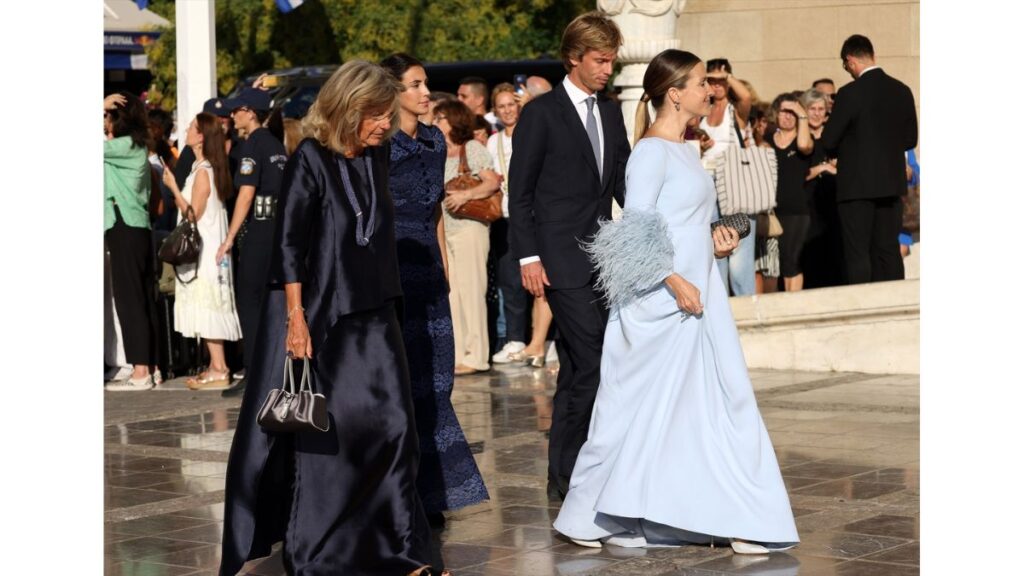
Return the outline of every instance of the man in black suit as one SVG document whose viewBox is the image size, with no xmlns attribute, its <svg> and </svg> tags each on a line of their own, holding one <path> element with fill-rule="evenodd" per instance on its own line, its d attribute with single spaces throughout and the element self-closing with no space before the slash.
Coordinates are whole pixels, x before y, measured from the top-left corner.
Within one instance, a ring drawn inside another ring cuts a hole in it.
<svg viewBox="0 0 1024 576">
<path fill-rule="evenodd" d="M 821 138 L 824 148 L 837 156 L 837 201 L 848 284 L 904 279 L 904 270 L 898 240 L 902 218 L 902 195 L 906 194 L 905 151 L 917 145 L 917 120 L 913 95 L 908 87 L 875 65 L 873 48 L 869 38 L 854 34 L 843 43 L 841 54 L 844 69 L 856 80 L 841 88 L 835 98 L 832 111 Z"/>
<path fill-rule="evenodd" d="M 587 436 L 591 414 L 600 378 L 600 360 L 608 309 L 594 288 L 595 270 L 579 243 L 596 233 L 599 219 L 611 219 L 612 196 L 622 205 L 625 182 L 625 166 L 630 150 L 620 106 L 598 94 L 605 88 L 623 38 L 616 24 L 599 10 L 580 15 L 566 27 L 560 52 L 568 75 L 555 89 L 534 99 L 523 111 L 513 136 L 513 150 L 509 170 L 509 205 L 512 249 L 519 261 L 523 286 L 537 298 L 546 295 L 562 338 L 558 342 L 559 370 L 549 442 L 549 494 L 564 498 L 577 456 Z"/>
</svg>

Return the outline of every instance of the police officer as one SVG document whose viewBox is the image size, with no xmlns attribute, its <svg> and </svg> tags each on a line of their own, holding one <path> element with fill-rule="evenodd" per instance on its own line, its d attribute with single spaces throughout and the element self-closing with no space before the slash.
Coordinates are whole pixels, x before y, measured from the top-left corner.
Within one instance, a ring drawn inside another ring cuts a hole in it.
<svg viewBox="0 0 1024 576">
<path fill-rule="evenodd" d="M 217 253 L 217 261 L 230 254 L 232 247 L 238 242 L 238 275 L 236 279 L 236 303 L 242 330 L 244 349 L 243 365 L 247 368 L 252 362 L 261 307 L 267 282 L 274 230 L 275 209 L 286 161 L 286 152 L 283 144 L 263 126 L 270 112 L 271 98 L 268 93 L 257 88 L 244 88 L 237 98 L 225 100 L 224 105 L 230 110 L 235 129 L 243 139 L 238 153 L 239 163 L 234 179 L 238 192 L 227 236 Z M 222 393 L 226 396 L 238 395 L 245 388 L 244 378 Z"/>
</svg>

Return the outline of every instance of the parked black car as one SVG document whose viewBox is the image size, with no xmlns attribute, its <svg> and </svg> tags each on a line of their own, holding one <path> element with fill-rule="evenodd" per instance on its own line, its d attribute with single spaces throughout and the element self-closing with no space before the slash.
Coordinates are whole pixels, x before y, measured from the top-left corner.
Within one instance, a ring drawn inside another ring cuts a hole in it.
<svg viewBox="0 0 1024 576">
<path fill-rule="evenodd" d="M 425 64 L 430 90 L 456 93 L 461 79 L 470 76 L 481 77 L 492 87 L 501 82 L 512 82 L 516 74 L 543 76 L 555 86 L 566 74 L 561 60 L 548 59 L 517 61 L 481 61 Z M 264 71 L 274 77 L 275 86 L 269 88 L 273 99 L 273 111 L 280 109 L 282 117 L 301 118 L 315 99 L 322 85 L 338 67 L 338 65 L 317 65 Z M 251 85 L 262 72 L 243 78 L 227 97 L 235 97 L 242 87 Z"/>
</svg>

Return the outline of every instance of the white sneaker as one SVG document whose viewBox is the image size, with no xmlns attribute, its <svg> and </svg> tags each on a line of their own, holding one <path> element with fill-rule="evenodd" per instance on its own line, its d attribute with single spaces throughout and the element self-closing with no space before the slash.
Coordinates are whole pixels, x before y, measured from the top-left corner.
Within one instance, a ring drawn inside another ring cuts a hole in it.
<svg viewBox="0 0 1024 576">
<path fill-rule="evenodd" d="M 116 382 L 112 382 L 105 385 L 105 391 L 144 391 L 152 389 L 155 386 L 152 375 L 137 379 L 129 378 L 125 380 Z"/>
<path fill-rule="evenodd" d="M 117 372 L 113 377 L 108 380 L 112 381 L 122 381 L 130 378 L 134 370 L 133 365 L 124 365 L 126 366 L 121 366 Z"/>
<path fill-rule="evenodd" d="M 526 348 L 525 343 L 517 341 L 509 341 L 503 348 L 492 356 L 492 362 L 498 364 L 506 364 L 514 361 L 508 355 L 520 352 Z"/>
<path fill-rule="evenodd" d="M 161 372 L 159 369 L 155 369 L 153 373 L 153 381 L 155 386 L 160 386 L 163 382 L 163 377 Z"/>
<path fill-rule="evenodd" d="M 643 534 L 623 534 L 619 535 L 614 535 L 610 536 L 603 541 L 607 544 L 625 548 L 642 548 L 647 546 L 648 542 Z"/>
<path fill-rule="evenodd" d="M 546 343 L 547 347 L 546 362 L 557 362 L 558 360 L 557 348 L 554 341 L 552 340 Z"/>
</svg>

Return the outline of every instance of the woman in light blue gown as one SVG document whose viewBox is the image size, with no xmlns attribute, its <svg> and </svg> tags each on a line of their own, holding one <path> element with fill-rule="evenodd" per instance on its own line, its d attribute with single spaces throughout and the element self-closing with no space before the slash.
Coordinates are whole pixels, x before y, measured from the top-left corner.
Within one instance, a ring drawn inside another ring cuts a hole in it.
<svg viewBox="0 0 1024 576">
<path fill-rule="evenodd" d="M 605 223 L 588 248 L 597 266 L 600 285 L 612 305 L 603 348 L 600 383 L 587 440 L 577 459 L 568 494 L 553 527 L 580 545 L 598 547 L 602 542 L 624 546 L 677 545 L 684 543 L 730 542 L 737 553 L 762 553 L 790 548 L 799 541 L 792 513 L 772 444 L 759 414 L 727 295 L 714 259 L 729 255 L 738 243 L 737 231 L 721 227 L 712 234 L 709 228 L 715 209 L 715 190 L 709 175 L 702 169 L 697 149 L 681 141 L 687 122 L 710 111 L 705 65 L 694 55 L 680 50 L 665 50 L 652 61 L 644 77 L 645 94 L 637 114 L 637 141 L 626 168 L 626 202 L 622 219 Z M 648 127 L 647 101 L 656 109 L 656 121 Z"/>
</svg>

